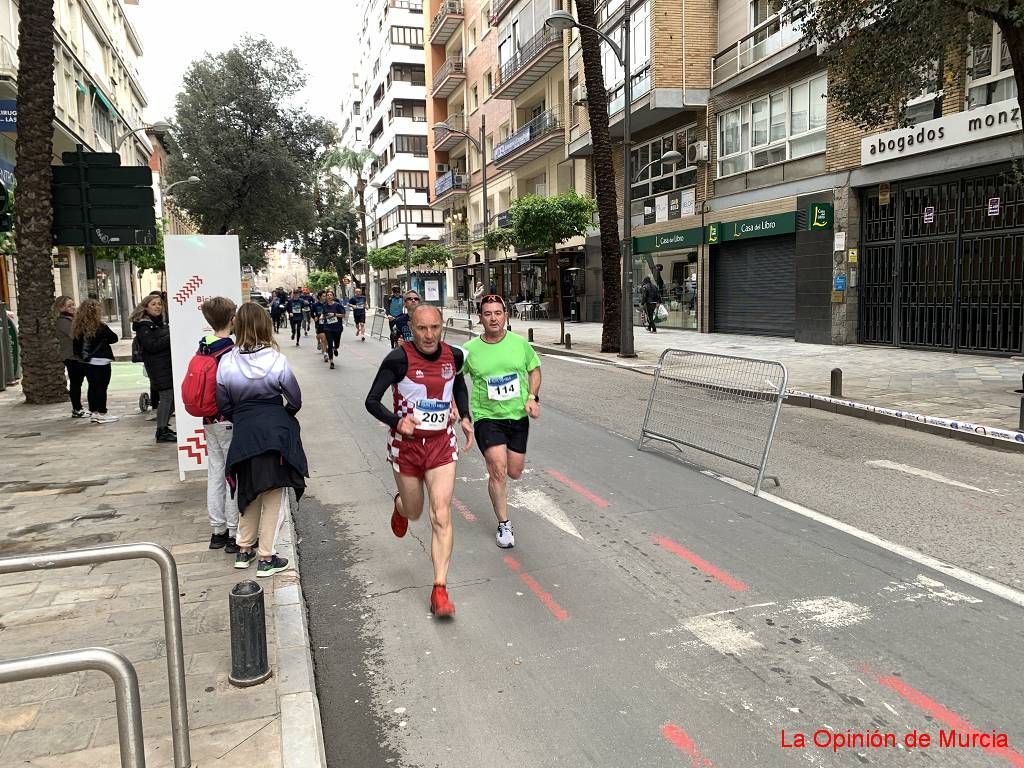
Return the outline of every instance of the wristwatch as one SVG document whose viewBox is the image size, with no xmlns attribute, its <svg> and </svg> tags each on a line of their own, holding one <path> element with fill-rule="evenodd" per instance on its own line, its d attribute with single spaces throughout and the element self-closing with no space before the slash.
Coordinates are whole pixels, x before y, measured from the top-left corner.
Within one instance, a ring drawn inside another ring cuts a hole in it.
<svg viewBox="0 0 1024 768">
<path fill-rule="evenodd" d="M 528 396 L 528 400 L 532 400 L 538 402 L 536 403 L 540 404 L 539 395 L 534 394 L 529 392 Z"/>
</svg>

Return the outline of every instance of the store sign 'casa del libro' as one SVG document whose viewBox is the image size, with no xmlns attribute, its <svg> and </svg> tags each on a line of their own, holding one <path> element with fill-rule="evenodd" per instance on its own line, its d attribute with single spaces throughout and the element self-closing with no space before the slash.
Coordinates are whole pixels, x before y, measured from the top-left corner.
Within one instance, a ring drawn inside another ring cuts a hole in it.
<svg viewBox="0 0 1024 768">
<path fill-rule="evenodd" d="M 861 142 L 861 163 L 866 165 L 908 157 L 976 141 L 998 137 L 1020 131 L 1022 126 L 1022 115 L 1018 100 L 1013 99 L 919 123 L 915 127 L 902 128 L 863 138 Z"/>
</svg>

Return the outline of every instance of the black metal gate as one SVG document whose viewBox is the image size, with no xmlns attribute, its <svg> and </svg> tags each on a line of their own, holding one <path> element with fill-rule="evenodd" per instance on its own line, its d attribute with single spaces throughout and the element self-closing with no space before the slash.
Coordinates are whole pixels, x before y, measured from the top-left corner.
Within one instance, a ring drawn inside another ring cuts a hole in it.
<svg viewBox="0 0 1024 768">
<path fill-rule="evenodd" d="M 880 205 L 878 188 L 866 190 L 862 196 L 862 229 L 859 286 L 859 338 L 861 342 L 958 351 L 1010 354 L 1024 352 L 1024 186 L 1011 184 L 1010 171 L 1002 169 L 971 177 L 947 177 L 892 185 L 889 205 Z"/>
</svg>

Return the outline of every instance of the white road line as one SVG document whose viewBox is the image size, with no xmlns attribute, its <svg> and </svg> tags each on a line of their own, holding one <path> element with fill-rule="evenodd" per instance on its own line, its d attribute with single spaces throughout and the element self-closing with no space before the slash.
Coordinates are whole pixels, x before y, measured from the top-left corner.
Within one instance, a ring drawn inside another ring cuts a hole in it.
<svg viewBox="0 0 1024 768">
<path fill-rule="evenodd" d="M 544 353 L 542 356 L 554 359 L 558 359 L 567 362 L 583 365 L 602 367 L 606 367 L 606 364 L 602 362 L 597 362 L 578 358 L 559 355 L 548 354 Z"/>
<path fill-rule="evenodd" d="M 542 517 L 564 532 L 583 540 L 582 536 L 570 520 L 553 499 L 542 491 L 534 489 L 528 490 L 513 488 L 509 491 L 508 504 L 513 507 L 530 511 Z"/>
<path fill-rule="evenodd" d="M 797 503 L 773 495 L 762 491 L 760 497 L 783 508 L 886 550 L 890 552 L 1008 601 L 1024 609 L 1024 593 L 1018 590 L 933 557 L 859 529 Z M 753 492 L 752 486 L 704 469 L 701 473 L 748 492 Z"/>
<path fill-rule="evenodd" d="M 722 617 L 713 616 L 709 617 L 697 617 L 684 622 L 683 627 L 704 643 L 723 654 L 741 655 L 744 651 L 763 649 L 763 645 L 757 641 L 752 633 L 737 626 L 727 619 Z"/>
<path fill-rule="evenodd" d="M 866 466 L 882 469 L 887 469 L 904 473 L 959 488 L 991 495 L 992 492 L 970 485 L 961 482 L 930 471 L 886 460 L 870 460 L 865 462 Z"/>
</svg>

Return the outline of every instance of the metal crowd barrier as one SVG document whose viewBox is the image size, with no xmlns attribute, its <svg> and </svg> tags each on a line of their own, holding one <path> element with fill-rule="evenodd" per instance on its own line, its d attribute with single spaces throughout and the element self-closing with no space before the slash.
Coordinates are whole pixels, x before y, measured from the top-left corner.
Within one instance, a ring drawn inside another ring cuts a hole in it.
<svg viewBox="0 0 1024 768">
<path fill-rule="evenodd" d="M 114 682 L 120 753 L 121 768 L 145 768 L 145 755 L 141 703 L 137 674 L 129 660 L 121 654 L 105 648 L 94 647 L 0 661 L 0 684 L 53 676 L 88 670 L 105 672 Z"/>
<path fill-rule="evenodd" d="M 758 471 L 753 495 L 759 495 L 788 380 L 788 370 L 778 362 L 667 348 L 660 356 L 637 446 L 641 451 L 648 441 L 666 442 L 681 451 L 683 445 Z M 775 476 L 767 475 L 777 486 L 780 480 Z"/>
<path fill-rule="evenodd" d="M 150 543 L 116 545 L 33 555 L 0 558 L 0 574 L 53 569 L 137 559 L 151 559 L 158 563 L 161 573 L 162 599 L 167 661 L 173 749 L 176 768 L 190 768 L 191 762 L 179 587 L 176 563 L 170 552 L 162 546 Z M 125 747 L 122 740 L 122 755 Z"/>
<path fill-rule="evenodd" d="M 386 311 L 378 307 L 372 319 L 370 336 L 379 340 L 383 340 L 384 329 L 388 327 Z"/>
</svg>

